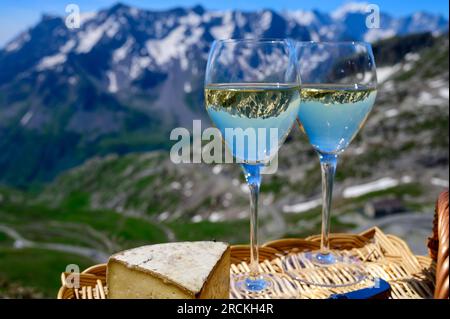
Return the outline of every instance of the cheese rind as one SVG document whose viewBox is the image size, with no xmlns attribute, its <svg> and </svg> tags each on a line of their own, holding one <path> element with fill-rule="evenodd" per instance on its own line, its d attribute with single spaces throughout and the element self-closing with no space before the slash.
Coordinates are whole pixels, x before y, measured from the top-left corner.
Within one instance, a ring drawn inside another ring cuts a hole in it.
<svg viewBox="0 0 450 319">
<path fill-rule="evenodd" d="M 229 281 L 230 259 L 229 248 L 227 244 L 218 242 L 186 242 L 151 245 L 128 250 L 111 256 L 108 263 L 107 281 L 109 290 L 108 297 L 113 298 L 228 298 L 229 292 Z"/>
</svg>

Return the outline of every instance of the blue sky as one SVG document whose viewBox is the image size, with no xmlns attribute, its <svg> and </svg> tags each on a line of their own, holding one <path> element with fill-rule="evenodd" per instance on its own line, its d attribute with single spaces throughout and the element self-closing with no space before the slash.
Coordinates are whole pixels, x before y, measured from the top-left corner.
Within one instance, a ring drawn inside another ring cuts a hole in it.
<svg viewBox="0 0 450 319">
<path fill-rule="evenodd" d="M 19 32 L 36 23 L 40 18 L 43 13 L 50 13 L 64 15 L 65 6 L 70 3 L 74 3 L 80 5 L 80 10 L 89 12 L 108 7 L 119 1 L 116 0 L 6 0 L 1 0 L 0 5 L 0 46 L 2 46 Z M 317 9 L 322 11 L 329 12 L 349 1 L 345 0 L 318 0 L 314 1 L 308 0 L 122 0 L 121 2 L 142 8 L 155 9 L 164 9 L 176 6 L 192 6 L 196 4 L 200 4 L 209 9 L 218 10 L 230 9 L 253 10 L 268 8 L 280 11 L 285 10 L 306 9 L 304 10 Z M 448 0 L 370 0 L 366 2 L 374 3 L 380 6 L 381 10 L 395 16 L 403 16 L 419 10 L 424 11 L 441 14 L 448 19 L 449 4 Z"/>
</svg>

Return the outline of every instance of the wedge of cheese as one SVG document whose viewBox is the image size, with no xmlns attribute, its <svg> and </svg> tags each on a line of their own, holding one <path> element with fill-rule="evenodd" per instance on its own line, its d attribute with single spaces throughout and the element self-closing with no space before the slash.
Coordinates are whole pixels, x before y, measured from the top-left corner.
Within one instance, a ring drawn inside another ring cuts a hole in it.
<svg viewBox="0 0 450 319">
<path fill-rule="evenodd" d="M 192 299 L 197 298 L 208 299 L 229 298 L 230 254 L 229 246 L 225 243 L 220 242 L 201 241 L 197 242 L 187 242 L 169 243 L 144 246 L 124 251 L 111 256 L 108 262 L 107 271 L 108 298 L 117 299 L 141 298 L 154 299 Z"/>
</svg>

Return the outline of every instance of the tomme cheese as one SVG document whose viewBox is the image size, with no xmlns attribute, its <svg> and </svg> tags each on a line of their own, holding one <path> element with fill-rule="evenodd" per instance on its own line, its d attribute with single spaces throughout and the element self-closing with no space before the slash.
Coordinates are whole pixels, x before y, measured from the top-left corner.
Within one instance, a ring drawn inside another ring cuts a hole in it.
<svg viewBox="0 0 450 319">
<path fill-rule="evenodd" d="M 202 298 L 206 299 L 221 298 L 229 298 L 230 255 L 229 246 L 221 242 L 201 241 L 197 242 L 187 242 L 169 243 L 144 246 L 124 251 L 111 256 L 108 262 L 107 271 L 108 298 L 136 298 L 185 299 Z"/>
</svg>

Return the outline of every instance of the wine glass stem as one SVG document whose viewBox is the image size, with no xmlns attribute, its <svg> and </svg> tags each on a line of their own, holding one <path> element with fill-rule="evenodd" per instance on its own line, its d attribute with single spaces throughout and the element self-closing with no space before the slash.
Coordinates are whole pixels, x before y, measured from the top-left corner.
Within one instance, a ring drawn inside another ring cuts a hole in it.
<svg viewBox="0 0 450 319">
<path fill-rule="evenodd" d="M 256 165 L 244 164 L 243 166 L 245 175 L 250 191 L 250 273 L 251 277 L 257 277 L 259 272 L 258 267 L 259 262 L 258 241 L 258 200 L 260 188 L 261 180 L 260 169 L 260 165 Z"/>
<path fill-rule="evenodd" d="M 329 254 L 329 242 L 330 224 L 331 208 L 333 188 L 335 174 L 337 163 L 337 155 L 324 154 L 320 154 L 320 158 L 322 179 L 322 218 L 321 241 L 321 246 L 320 250 L 322 254 Z"/>
</svg>

